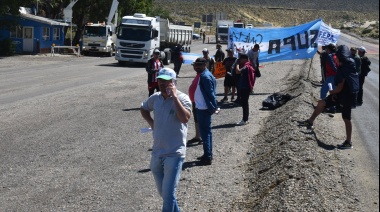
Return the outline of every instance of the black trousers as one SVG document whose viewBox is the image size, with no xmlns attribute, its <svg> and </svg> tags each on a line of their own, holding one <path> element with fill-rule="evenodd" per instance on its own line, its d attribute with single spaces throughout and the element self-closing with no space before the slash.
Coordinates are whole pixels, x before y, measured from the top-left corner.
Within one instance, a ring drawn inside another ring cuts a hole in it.
<svg viewBox="0 0 380 212">
<path fill-rule="evenodd" d="M 233 76 L 235 77 L 234 78 L 236 89 L 236 95 L 237 101 L 240 101 L 241 95 L 241 90 L 239 86 L 240 81 L 240 77 Z"/>
<path fill-rule="evenodd" d="M 359 77 L 359 91 L 357 97 L 357 103 L 359 104 L 363 104 L 363 87 L 365 80 L 365 76 L 361 75 Z"/>
<path fill-rule="evenodd" d="M 249 117 L 249 104 L 250 90 L 248 89 L 240 89 L 241 100 L 241 104 L 243 111 L 243 121 L 248 121 Z"/>
</svg>

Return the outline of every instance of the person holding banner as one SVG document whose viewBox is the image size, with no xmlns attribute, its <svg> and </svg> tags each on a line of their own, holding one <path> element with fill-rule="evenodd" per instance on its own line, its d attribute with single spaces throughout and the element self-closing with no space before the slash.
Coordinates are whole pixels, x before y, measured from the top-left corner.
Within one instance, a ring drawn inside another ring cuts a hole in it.
<svg viewBox="0 0 380 212">
<path fill-rule="evenodd" d="M 249 60 L 248 55 L 244 54 L 240 54 L 240 62 L 239 67 L 243 67 L 241 68 L 236 70 L 237 75 L 241 75 L 240 80 L 238 85 L 240 89 L 241 100 L 241 104 L 243 111 L 243 118 L 237 125 L 241 126 L 244 125 L 248 124 L 249 114 L 249 98 L 250 94 L 253 89 L 255 82 L 255 78 L 254 73 L 255 71 L 250 61 Z"/>
<path fill-rule="evenodd" d="M 231 101 L 234 101 L 235 97 L 236 85 L 234 80 L 232 76 L 233 66 L 237 59 L 234 55 L 234 53 L 233 49 L 227 49 L 227 58 L 226 58 L 223 60 L 223 64 L 225 68 L 226 72 L 224 82 L 224 97 L 221 101 L 223 102 L 228 101 L 228 93 L 231 89 L 232 92 L 231 97 Z"/>
<path fill-rule="evenodd" d="M 326 60 L 328 54 L 326 50 L 327 46 L 322 46 L 322 51 L 320 51 L 318 50 L 317 52 L 320 56 L 321 71 L 321 75 L 322 79 L 321 78 L 321 83 L 324 83 L 326 78 L 325 75 L 326 77 L 326 62 L 327 58 Z"/>
<path fill-rule="evenodd" d="M 342 46 L 338 46 L 336 54 L 340 65 L 339 66 L 334 82 L 337 88 L 329 91 L 330 95 L 326 98 L 319 101 L 312 114 L 307 120 L 303 121 L 298 121 L 299 126 L 304 126 L 310 129 L 314 129 L 313 124 L 315 120 L 323 111 L 326 108 L 339 105 L 342 113 L 342 117 L 345 124 L 346 136 L 346 140 L 342 144 L 338 144 L 337 147 L 340 149 L 352 149 L 353 147 L 351 139 L 352 135 L 352 105 L 356 104 L 356 96 L 359 89 L 359 77 L 356 71 L 355 61 L 351 56 L 350 50 L 347 46 L 343 45 Z"/>
<path fill-rule="evenodd" d="M 336 51 L 336 46 L 332 43 L 327 46 L 325 52 L 326 50 L 327 57 L 326 57 L 324 62 L 326 63 L 324 64 L 325 70 L 325 80 L 321 88 L 320 93 L 320 99 L 325 99 L 329 90 L 329 88 L 328 84 L 330 83 L 333 85 L 333 89 L 335 88 L 334 81 L 337 71 L 339 64 L 339 62 L 335 53 Z"/>
</svg>

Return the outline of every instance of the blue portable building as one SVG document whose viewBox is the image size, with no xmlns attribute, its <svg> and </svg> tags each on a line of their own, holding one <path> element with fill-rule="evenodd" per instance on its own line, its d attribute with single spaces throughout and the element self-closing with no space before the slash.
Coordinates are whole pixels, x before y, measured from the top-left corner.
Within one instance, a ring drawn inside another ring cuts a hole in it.
<svg viewBox="0 0 380 212">
<path fill-rule="evenodd" d="M 16 47 L 16 53 L 28 53 L 32 54 L 43 53 L 49 53 L 53 44 L 57 46 L 64 46 L 65 36 L 65 27 L 69 27 L 68 23 L 61 22 L 47 18 L 31 14 L 31 10 L 27 8 L 20 8 L 20 16 L 6 15 L 0 17 L 6 21 L 15 21 L 16 25 L 9 28 L 0 28 L 0 40 L 8 38 L 12 40 Z"/>
</svg>

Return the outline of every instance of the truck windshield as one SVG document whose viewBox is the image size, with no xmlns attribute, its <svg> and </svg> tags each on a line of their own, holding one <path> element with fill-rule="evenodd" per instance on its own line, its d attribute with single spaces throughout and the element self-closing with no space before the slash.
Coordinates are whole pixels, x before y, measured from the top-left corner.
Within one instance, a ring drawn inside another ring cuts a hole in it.
<svg viewBox="0 0 380 212">
<path fill-rule="evenodd" d="M 230 28 L 218 28 L 218 33 L 223 33 L 227 34 L 229 29 Z"/>
<path fill-rule="evenodd" d="M 118 30 L 117 37 L 117 38 L 122 40 L 137 41 L 149 41 L 151 38 L 151 30 L 149 27 L 133 26 L 125 26 L 121 25 Z"/>
<path fill-rule="evenodd" d="M 95 37 L 102 37 L 106 36 L 106 27 L 100 27 L 90 26 L 86 26 L 84 31 L 84 35 L 86 36 Z"/>
</svg>

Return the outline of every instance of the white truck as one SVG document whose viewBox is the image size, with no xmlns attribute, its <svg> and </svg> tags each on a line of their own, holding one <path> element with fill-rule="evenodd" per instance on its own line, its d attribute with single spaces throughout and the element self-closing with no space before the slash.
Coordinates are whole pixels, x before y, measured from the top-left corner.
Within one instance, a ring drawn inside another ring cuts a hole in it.
<svg viewBox="0 0 380 212">
<path fill-rule="evenodd" d="M 216 27 L 216 33 L 215 37 L 217 42 L 224 43 L 228 43 L 228 36 L 229 28 L 232 27 L 233 27 L 233 20 L 217 20 Z"/>
<path fill-rule="evenodd" d="M 241 22 L 235 22 L 233 25 L 234 28 L 245 28 L 245 24 Z"/>
<path fill-rule="evenodd" d="M 171 62 L 172 50 L 177 46 L 182 46 L 185 52 L 190 52 L 192 40 L 193 28 L 190 26 L 172 25 L 167 19 L 160 19 L 160 17 L 148 17 L 144 14 L 136 13 L 132 16 L 124 16 L 121 21 L 120 25 L 118 26 L 115 58 L 121 66 L 127 63 L 147 63 L 152 56 L 155 49 L 159 49 L 161 52 L 161 58 L 166 66 Z"/>
<path fill-rule="evenodd" d="M 112 57 L 115 52 L 116 32 L 115 34 L 117 23 L 117 8 L 119 3 L 118 0 L 113 0 L 113 1 L 107 21 L 107 23 L 103 22 L 104 23 L 87 23 L 84 28 L 82 40 L 82 52 L 85 56 L 91 53 L 99 53 L 106 54 L 111 57 Z M 115 21 L 113 24 L 112 21 L 115 15 Z"/>
</svg>

